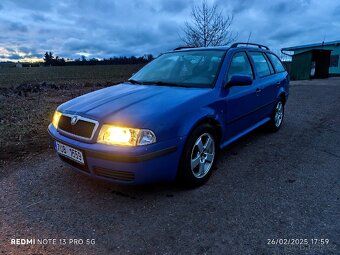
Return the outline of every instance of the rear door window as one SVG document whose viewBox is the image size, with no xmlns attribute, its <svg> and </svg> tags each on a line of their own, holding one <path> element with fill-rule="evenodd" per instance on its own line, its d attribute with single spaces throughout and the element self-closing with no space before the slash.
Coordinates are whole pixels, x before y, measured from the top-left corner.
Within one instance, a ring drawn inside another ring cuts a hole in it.
<svg viewBox="0 0 340 255">
<path fill-rule="evenodd" d="M 282 72 L 286 71 L 285 70 L 285 69 L 282 63 L 276 55 L 269 53 L 267 53 L 268 56 L 273 65 L 275 70 L 277 73 Z"/>
<path fill-rule="evenodd" d="M 269 63 L 262 52 L 249 52 L 250 55 L 254 63 L 256 72 L 260 77 L 264 77 L 270 75 L 271 75 L 270 63 Z"/>
<path fill-rule="evenodd" d="M 270 69 L 271 74 L 274 74 L 275 73 L 274 68 L 272 64 L 267 55 L 264 55 L 266 59 Z"/>
</svg>

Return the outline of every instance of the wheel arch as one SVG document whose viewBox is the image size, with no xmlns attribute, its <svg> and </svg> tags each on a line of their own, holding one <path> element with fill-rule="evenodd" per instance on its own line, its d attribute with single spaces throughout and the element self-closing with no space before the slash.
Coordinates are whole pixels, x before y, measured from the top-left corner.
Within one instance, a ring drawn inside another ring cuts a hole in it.
<svg viewBox="0 0 340 255">
<path fill-rule="evenodd" d="M 221 140 L 223 135 L 223 131 L 222 127 L 220 123 L 217 119 L 212 116 L 205 116 L 192 123 L 194 123 L 193 125 L 187 126 L 186 126 L 185 130 L 186 136 L 184 142 L 183 140 L 183 145 L 180 158 L 179 165 L 178 170 L 177 168 L 176 178 L 178 181 L 182 181 L 186 178 L 185 170 L 184 172 L 185 166 L 185 157 L 188 150 L 185 150 L 185 149 L 190 141 L 191 134 L 193 133 L 195 129 L 203 125 L 207 124 L 212 127 L 215 131 L 217 137 L 215 141 L 215 146 L 216 144 L 215 151 L 215 157 L 218 152 L 219 152 Z M 211 170 L 210 173 L 211 175 Z M 198 185 L 193 185 L 196 186 Z"/>
<path fill-rule="evenodd" d="M 216 134 L 216 139 L 218 143 L 218 146 L 221 142 L 221 140 L 223 136 L 223 131 L 221 123 L 215 118 L 212 116 L 206 116 L 196 121 L 187 132 L 188 136 L 198 127 L 202 125 L 207 124 L 211 126 L 215 130 Z"/>
<path fill-rule="evenodd" d="M 282 99 L 284 106 L 287 101 L 287 95 L 286 91 L 282 88 L 281 88 L 278 93 L 277 95 L 277 99 L 281 99 L 281 101 Z"/>
<path fill-rule="evenodd" d="M 282 101 L 284 105 L 285 104 L 287 100 L 286 95 L 284 92 L 281 92 L 279 96 L 279 97 Z"/>
</svg>

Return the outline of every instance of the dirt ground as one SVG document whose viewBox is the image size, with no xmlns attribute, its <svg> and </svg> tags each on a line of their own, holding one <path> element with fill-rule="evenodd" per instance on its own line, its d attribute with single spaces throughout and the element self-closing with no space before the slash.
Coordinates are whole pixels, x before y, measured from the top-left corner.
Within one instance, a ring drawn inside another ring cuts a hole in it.
<svg viewBox="0 0 340 255">
<path fill-rule="evenodd" d="M 235 143 L 222 152 L 215 171 L 207 184 L 194 190 L 183 190 L 172 183 L 138 187 L 127 187 L 96 181 L 77 173 L 61 162 L 49 147 L 39 153 L 31 153 L 24 157 L 7 163 L 0 169 L 0 254 L 339 254 L 340 238 L 340 188 L 339 184 L 340 176 L 340 79 L 331 79 L 308 82 L 292 82 L 291 91 L 282 128 L 278 133 L 269 134 L 261 128 Z M 56 239 L 56 244 L 13 245 L 11 239 Z M 274 241 L 281 239 L 306 239 L 309 245 L 279 245 Z M 320 245 L 321 239 L 329 240 L 327 245 Z M 312 239 L 317 239 L 316 244 L 312 244 Z"/>
<path fill-rule="evenodd" d="M 91 66 L 43 67 L 21 68 L 0 68 L 0 166 L 6 162 L 18 157 L 45 150 L 49 144 L 49 138 L 46 132 L 46 127 L 50 122 L 54 111 L 58 105 L 75 97 L 126 80 L 143 65 L 108 65 L 106 66 Z"/>
<path fill-rule="evenodd" d="M 62 85 L 66 84 L 70 85 L 79 84 L 95 84 L 115 83 L 124 80 L 143 66 L 143 64 L 138 64 L 134 65 L 102 65 L 68 66 L 33 67 L 15 68 L 0 68 L 0 88 L 14 87 L 21 84 L 38 84 L 43 82 L 56 84 L 57 85 Z"/>
</svg>

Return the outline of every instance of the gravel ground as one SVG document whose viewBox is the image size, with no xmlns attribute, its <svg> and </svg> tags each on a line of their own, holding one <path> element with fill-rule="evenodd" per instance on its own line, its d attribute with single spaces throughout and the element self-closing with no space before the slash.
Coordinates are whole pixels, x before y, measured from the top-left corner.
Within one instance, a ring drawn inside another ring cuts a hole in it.
<svg viewBox="0 0 340 255">
<path fill-rule="evenodd" d="M 22 160 L 10 163 L 0 170 L 0 254 L 273 254 L 340 254 L 340 208 L 339 204 L 340 190 L 339 182 L 340 178 L 340 79 L 330 79 L 325 81 L 294 82 L 291 88 L 291 95 L 287 104 L 283 128 L 277 133 L 271 135 L 260 129 L 237 142 L 222 152 L 215 172 L 205 186 L 192 190 L 183 190 L 171 184 L 139 187 L 123 187 L 93 180 L 74 172 L 60 162 L 50 149 L 39 155 L 32 155 Z M 306 239 L 310 244 L 311 238 L 329 239 L 328 246 L 268 245 L 268 239 Z M 56 239 L 57 244 L 10 245 L 13 238 L 33 239 Z M 84 244 L 75 244 L 69 239 L 82 239 Z M 86 244 L 87 239 L 94 239 L 95 244 Z M 66 239 L 63 246 L 59 239 Z"/>
</svg>

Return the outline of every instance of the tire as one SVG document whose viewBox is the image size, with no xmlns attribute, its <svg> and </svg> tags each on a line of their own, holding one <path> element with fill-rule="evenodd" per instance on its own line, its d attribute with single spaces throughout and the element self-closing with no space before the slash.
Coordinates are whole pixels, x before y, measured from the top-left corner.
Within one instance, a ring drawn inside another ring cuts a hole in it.
<svg viewBox="0 0 340 255">
<path fill-rule="evenodd" d="M 218 149 L 218 143 L 216 133 L 213 127 L 207 124 L 203 124 L 205 125 L 198 126 L 189 136 L 183 151 L 180 164 L 178 171 L 178 178 L 183 187 L 192 188 L 200 186 L 207 182 L 212 173 L 214 164 L 216 160 Z"/>
<path fill-rule="evenodd" d="M 271 119 L 268 123 L 268 127 L 269 131 L 274 132 L 276 132 L 281 128 L 284 116 L 284 104 L 282 100 L 279 100 L 276 104 L 274 110 L 272 114 Z"/>
</svg>

